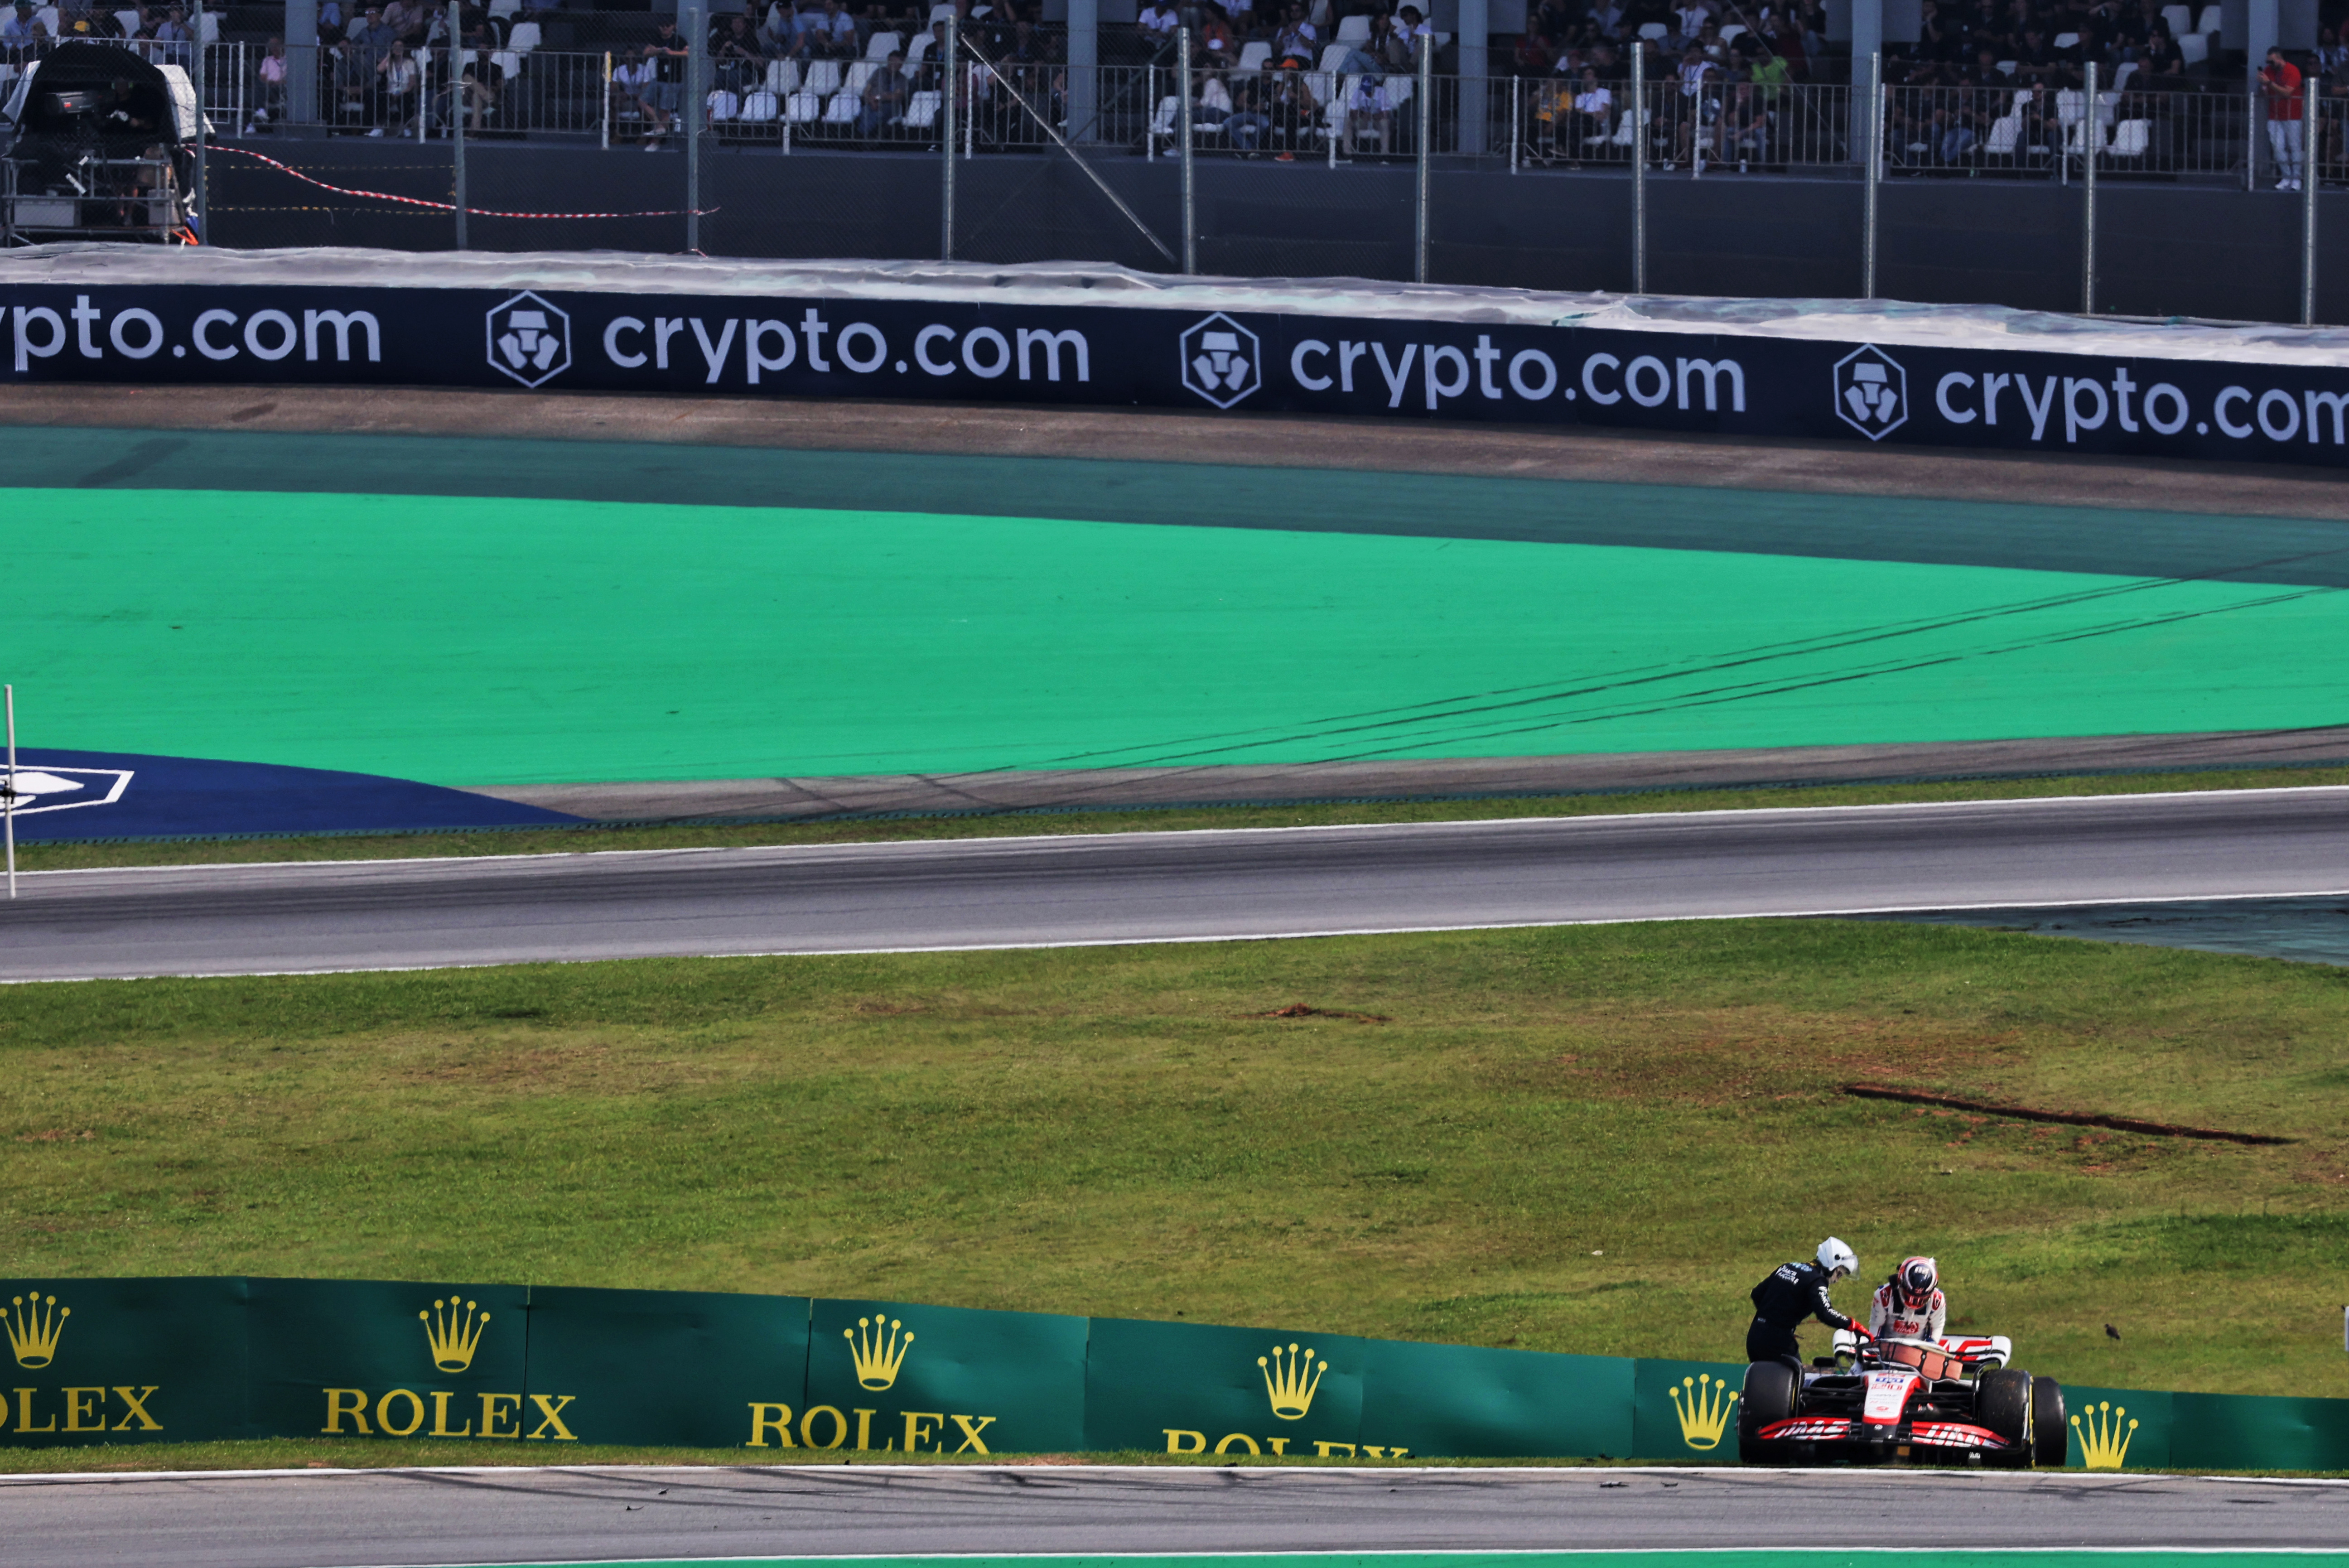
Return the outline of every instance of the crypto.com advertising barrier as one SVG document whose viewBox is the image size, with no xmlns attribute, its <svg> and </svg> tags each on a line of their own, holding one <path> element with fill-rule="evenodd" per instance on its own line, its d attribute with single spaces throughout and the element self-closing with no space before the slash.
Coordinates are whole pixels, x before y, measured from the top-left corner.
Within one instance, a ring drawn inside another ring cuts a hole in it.
<svg viewBox="0 0 2349 1568">
<path fill-rule="evenodd" d="M 2332 464 L 2349 462 L 2349 369 L 1969 348 L 1915 348 L 1720 334 L 1087 306 L 1015 306 L 974 303 L 374 287 L 0 286 L 0 362 L 11 380 L 140 384 L 371 385 L 904 398 L 1457 419 L 1934 445 Z"/>
</svg>

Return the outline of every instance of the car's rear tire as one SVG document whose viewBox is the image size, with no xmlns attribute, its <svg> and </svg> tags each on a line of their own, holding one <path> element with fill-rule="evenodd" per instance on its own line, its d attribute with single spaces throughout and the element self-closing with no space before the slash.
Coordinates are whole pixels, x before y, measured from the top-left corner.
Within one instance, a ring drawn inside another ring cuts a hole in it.
<svg viewBox="0 0 2349 1568">
<path fill-rule="evenodd" d="M 2010 1446 L 1984 1457 L 1988 1463 L 2003 1468 L 2028 1468 L 2033 1459 L 2030 1444 L 2033 1378 L 2026 1371 L 2003 1367 L 1985 1371 L 1979 1378 L 1975 1420 Z"/>
<path fill-rule="evenodd" d="M 1765 1427 L 1794 1417 L 1800 1383 L 1795 1373 L 1778 1362 L 1759 1362 L 1749 1364 L 1738 1407 L 1739 1454 L 1743 1463 L 1787 1463 L 1791 1445 L 1760 1440 L 1755 1435 Z"/>
<path fill-rule="evenodd" d="M 2059 1384 L 2052 1377 L 2033 1376 L 2032 1389 L 2033 1439 L 2033 1462 L 2039 1466 L 2061 1469 L 2067 1463 L 2069 1438 L 2065 1401 Z"/>
</svg>

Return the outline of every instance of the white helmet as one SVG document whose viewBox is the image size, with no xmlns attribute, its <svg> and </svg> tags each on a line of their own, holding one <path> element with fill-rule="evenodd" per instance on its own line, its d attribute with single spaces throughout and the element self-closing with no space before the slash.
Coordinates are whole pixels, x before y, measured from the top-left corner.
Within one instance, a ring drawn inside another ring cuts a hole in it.
<svg viewBox="0 0 2349 1568">
<path fill-rule="evenodd" d="M 1835 1274 L 1856 1275 L 1858 1266 L 1857 1255 L 1849 1246 L 1839 1239 L 1831 1236 L 1821 1243 L 1816 1254 L 1818 1265 Z"/>
</svg>

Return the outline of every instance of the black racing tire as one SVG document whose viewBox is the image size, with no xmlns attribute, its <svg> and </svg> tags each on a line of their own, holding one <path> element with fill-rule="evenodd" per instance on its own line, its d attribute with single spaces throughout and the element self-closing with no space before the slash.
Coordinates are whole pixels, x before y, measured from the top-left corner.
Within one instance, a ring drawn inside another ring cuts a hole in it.
<svg viewBox="0 0 2349 1568">
<path fill-rule="evenodd" d="M 2011 1446 L 1984 1457 L 1989 1463 L 2003 1468 L 2027 1468 L 2031 1463 L 2033 1377 L 2025 1371 L 2002 1366 L 1983 1372 L 1978 1381 L 1976 1421 Z"/>
<path fill-rule="evenodd" d="M 1757 1362 L 1749 1365 L 1738 1407 L 1740 1461 L 1749 1463 L 1783 1464 L 1789 1462 L 1791 1445 L 1760 1441 L 1755 1435 L 1764 1427 L 1795 1416 L 1800 1380 L 1791 1369 L 1777 1362 Z"/>
<path fill-rule="evenodd" d="M 2032 1383 L 2032 1397 L 2033 1437 L 2033 1463 L 2042 1467 L 2060 1469 L 2067 1463 L 2069 1438 L 2066 1404 L 2059 1383 L 2051 1377 L 2034 1376 Z"/>
</svg>

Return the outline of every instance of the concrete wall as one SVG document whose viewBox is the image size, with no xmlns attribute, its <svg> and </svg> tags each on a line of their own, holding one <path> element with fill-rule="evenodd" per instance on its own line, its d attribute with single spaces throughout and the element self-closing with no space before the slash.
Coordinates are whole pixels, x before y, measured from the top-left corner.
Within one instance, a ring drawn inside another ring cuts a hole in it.
<svg viewBox="0 0 2349 1568">
<path fill-rule="evenodd" d="M 2297 318 L 2301 203 L 2274 192 L 2106 182 L 2100 189 L 2100 304 L 2110 313 L 2280 320 Z M 1860 288 L 1861 188 L 1854 182 L 1657 175 L 1650 180 L 1650 284 L 1654 292 L 1753 296 L 1849 297 Z M 1885 297 L 2068 311 L 2080 305 L 2081 192 L 2077 186 L 1986 179 L 1891 182 L 1883 189 L 1878 290 Z M 704 157 L 702 247 L 712 254 L 929 258 L 940 254 L 939 164 L 936 157 L 712 152 Z M 1412 276 L 1413 173 L 1409 167 L 1203 160 L 1197 168 L 1201 269 L 1231 275 Z M 1431 266 L 1436 281 L 1571 290 L 1628 288 L 1630 278 L 1630 185 L 1626 177 L 1456 170 L 1435 178 Z M 1006 263 L 1067 258 L 1172 271 L 1154 247 L 1065 159 L 993 156 L 958 163 L 957 256 Z M 229 153 L 213 160 L 217 237 L 227 245 L 345 244 L 439 250 L 452 243 L 449 218 L 328 196 Z M 682 206 L 682 156 L 489 143 L 470 150 L 471 204 L 510 211 L 658 211 Z M 446 147 L 343 140 L 253 144 L 297 164 L 329 163 L 334 182 L 445 201 Z M 471 242 L 482 249 L 682 249 L 682 217 L 567 221 L 474 218 Z M 1119 158 L 1098 165 L 1113 188 L 1165 244 L 1179 251 L 1179 176 L 1174 163 Z M 2319 296 L 2319 320 L 2349 322 L 2349 269 L 2331 265 Z M 2322 254 L 2339 257 L 2349 245 L 2349 202 L 2323 198 Z"/>
</svg>

